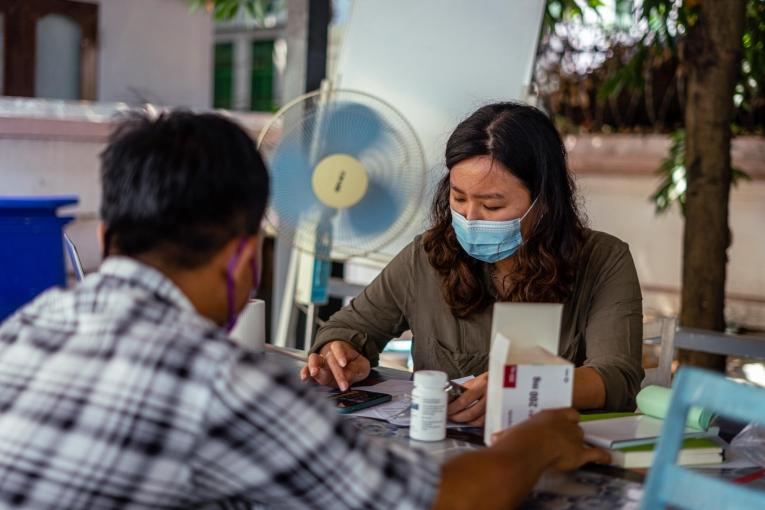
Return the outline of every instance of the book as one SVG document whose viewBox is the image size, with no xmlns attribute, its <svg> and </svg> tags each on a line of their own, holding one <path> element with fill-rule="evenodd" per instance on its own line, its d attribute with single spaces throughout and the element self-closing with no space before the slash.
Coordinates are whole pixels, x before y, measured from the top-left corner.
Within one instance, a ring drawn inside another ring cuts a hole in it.
<svg viewBox="0 0 765 510">
<path fill-rule="evenodd" d="M 634 446 L 655 444 L 660 437 L 664 420 L 646 415 L 630 413 L 604 413 L 590 415 L 582 419 L 581 426 L 585 434 L 585 441 L 590 444 L 609 449 L 621 449 Z M 685 427 L 684 438 L 700 438 L 717 436 L 717 429 L 701 430 Z"/>
<path fill-rule="evenodd" d="M 706 438 L 691 438 L 685 440 L 678 456 L 677 465 L 693 465 L 718 464 L 723 461 L 723 447 L 714 440 Z M 611 464 L 623 468 L 648 468 L 652 465 L 656 444 L 646 444 L 618 449 L 608 449 L 611 456 Z"/>
</svg>

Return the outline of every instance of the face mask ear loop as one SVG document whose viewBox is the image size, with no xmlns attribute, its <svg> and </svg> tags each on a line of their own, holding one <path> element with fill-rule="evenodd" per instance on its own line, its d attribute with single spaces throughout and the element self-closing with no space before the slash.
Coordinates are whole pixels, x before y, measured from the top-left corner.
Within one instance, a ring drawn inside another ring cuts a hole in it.
<svg viewBox="0 0 765 510">
<path fill-rule="evenodd" d="M 254 255 L 252 259 L 253 283 L 253 288 L 251 292 L 251 297 L 255 297 L 259 289 L 260 279 L 260 274 L 258 265 L 257 260 Z"/>
<path fill-rule="evenodd" d="M 538 197 L 534 199 L 534 200 L 530 206 L 524 214 L 524 215 L 518 220 L 523 221 L 525 218 L 534 207 L 537 202 L 538 198 Z"/>
</svg>

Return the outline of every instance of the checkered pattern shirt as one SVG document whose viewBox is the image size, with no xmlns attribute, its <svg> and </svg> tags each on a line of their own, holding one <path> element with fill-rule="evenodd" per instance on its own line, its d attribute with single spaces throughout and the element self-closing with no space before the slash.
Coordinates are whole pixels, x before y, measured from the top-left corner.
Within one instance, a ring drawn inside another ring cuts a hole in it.
<svg viewBox="0 0 765 510">
<path fill-rule="evenodd" d="M 313 390 L 260 355 L 248 353 L 233 344 L 219 327 L 197 313 L 184 294 L 159 272 L 130 258 L 112 257 L 74 289 L 48 291 L 0 325 L 0 507 L 90 509 L 125 508 L 424 508 L 433 503 L 440 469 L 435 461 L 401 443 L 380 442 L 370 437 L 356 435 Z"/>
</svg>

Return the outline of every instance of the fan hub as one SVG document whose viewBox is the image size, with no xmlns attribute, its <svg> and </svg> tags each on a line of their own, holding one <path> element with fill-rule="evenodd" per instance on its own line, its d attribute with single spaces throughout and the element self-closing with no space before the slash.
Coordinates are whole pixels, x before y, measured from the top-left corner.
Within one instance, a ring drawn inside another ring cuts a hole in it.
<svg viewBox="0 0 765 510">
<path fill-rule="evenodd" d="M 362 200 L 368 188 L 368 175 L 364 166 L 358 159 L 347 154 L 333 154 L 322 159 L 314 169 L 312 176 L 312 188 L 315 195 L 322 204 L 328 207 L 338 209 L 352 207 Z"/>
</svg>

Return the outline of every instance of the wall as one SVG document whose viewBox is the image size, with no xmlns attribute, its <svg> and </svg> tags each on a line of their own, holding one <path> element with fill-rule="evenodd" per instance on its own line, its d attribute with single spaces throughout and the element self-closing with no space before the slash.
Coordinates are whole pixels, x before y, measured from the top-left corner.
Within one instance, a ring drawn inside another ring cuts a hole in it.
<svg viewBox="0 0 765 510">
<path fill-rule="evenodd" d="M 657 216 L 648 198 L 656 188 L 658 180 L 651 176 L 610 177 L 599 175 L 580 175 L 577 180 L 587 215 L 592 228 L 613 234 L 629 244 L 637 269 L 643 291 L 645 312 L 663 315 L 675 315 L 679 309 L 682 266 L 683 222 L 677 207 L 665 215 Z M 729 259 L 726 292 L 726 318 L 729 323 L 765 328 L 765 242 L 760 234 L 765 213 L 765 181 L 758 180 L 742 184 L 732 191 L 729 220 L 734 240 L 728 252 Z"/>
<path fill-rule="evenodd" d="M 77 246 L 86 270 L 94 270 L 100 262 L 100 249 L 97 242 L 98 209 L 100 205 L 99 156 L 114 125 L 107 121 L 96 122 L 87 120 L 38 118 L 11 118 L 0 116 L 0 195 L 54 195 L 73 194 L 80 198 L 79 205 L 66 209 L 62 209 L 62 213 L 74 215 L 77 220 L 67 226 L 67 231 Z M 237 119 L 255 136 L 270 118 L 270 115 L 252 114 L 237 114 Z M 0 99 L 0 111 L 7 110 L 9 101 Z M 101 113 L 108 119 L 109 114 Z"/>
<path fill-rule="evenodd" d="M 649 198 L 660 183 L 655 171 L 666 154 L 670 143 L 667 137 L 660 135 L 593 135 L 575 136 L 566 136 L 570 167 L 576 175 L 585 211 L 593 228 L 611 233 L 629 243 L 643 290 L 645 312 L 669 315 L 678 314 L 682 269 L 683 223 L 678 207 L 658 217 Z M 741 183 L 731 191 L 729 221 L 732 234 L 732 244 L 728 252 L 726 291 L 726 319 L 730 325 L 739 324 L 765 329 L 765 241 L 760 234 L 765 213 L 765 139 L 761 137 L 739 137 L 734 139 L 731 152 L 734 166 L 747 172 L 753 180 Z"/>
<path fill-rule="evenodd" d="M 652 172 L 658 165 L 667 142 L 664 137 L 612 136 L 568 138 L 570 165 L 575 172 L 584 210 L 592 228 L 608 232 L 629 243 L 644 293 L 644 308 L 647 313 L 677 314 L 681 276 L 683 223 L 677 210 L 657 217 L 649 197 L 656 187 L 657 178 Z M 94 269 L 99 263 L 99 251 L 96 241 L 97 212 L 100 199 L 98 179 L 98 156 L 113 125 L 106 123 L 41 119 L 11 119 L 0 117 L 0 195 L 78 194 L 82 202 L 71 210 L 78 219 L 67 228 L 80 249 L 87 269 Z M 765 138 L 735 141 L 733 164 L 751 173 L 753 180 L 739 185 L 731 194 L 730 222 L 734 242 L 729 251 L 726 316 L 731 322 L 765 329 L 765 241 L 760 234 L 765 213 Z M 271 117 L 264 114 L 238 114 L 238 118 L 255 135 Z M 368 282 L 378 271 L 358 271 L 353 279 L 359 282 Z"/>
<path fill-rule="evenodd" d="M 190 13 L 186 0 L 89 0 L 99 4 L 99 51 L 97 96 L 100 101 L 114 101 L 138 104 L 149 102 L 166 106 L 210 107 L 212 97 L 212 57 L 213 33 L 212 20 L 206 12 Z"/>
</svg>

